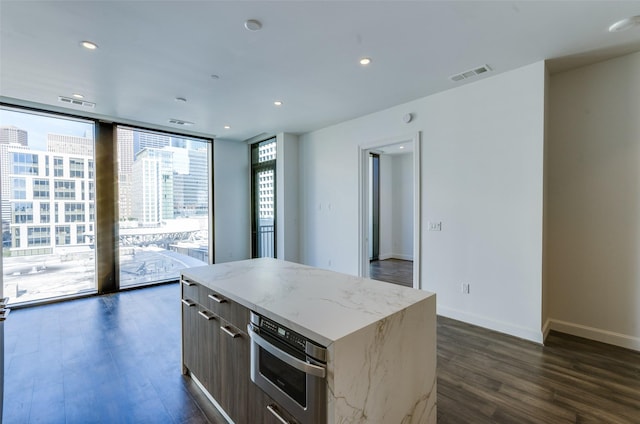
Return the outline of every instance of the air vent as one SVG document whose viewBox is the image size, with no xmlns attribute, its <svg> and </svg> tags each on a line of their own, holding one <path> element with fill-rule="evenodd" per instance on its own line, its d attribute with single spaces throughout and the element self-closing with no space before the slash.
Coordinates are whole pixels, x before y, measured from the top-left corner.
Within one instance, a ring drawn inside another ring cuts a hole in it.
<svg viewBox="0 0 640 424">
<path fill-rule="evenodd" d="M 95 108 L 95 103 L 85 101 L 67 97 L 61 96 L 58 97 L 59 102 L 60 102 L 72 105 L 77 106 L 85 107 L 93 109 Z"/>
<path fill-rule="evenodd" d="M 456 74 L 449 77 L 452 81 L 457 82 L 478 76 L 479 75 L 486 73 L 492 70 L 489 65 L 485 65 L 466 71 L 459 74 Z"/>
<path fill-rule="evenodd" d="M 190 126 L 195 124 L 192 122 L 176 119 L 172 119 L 174 118 L 168 120 L 168 122 L 172 124 L 184 126 Z"/>
</svg>

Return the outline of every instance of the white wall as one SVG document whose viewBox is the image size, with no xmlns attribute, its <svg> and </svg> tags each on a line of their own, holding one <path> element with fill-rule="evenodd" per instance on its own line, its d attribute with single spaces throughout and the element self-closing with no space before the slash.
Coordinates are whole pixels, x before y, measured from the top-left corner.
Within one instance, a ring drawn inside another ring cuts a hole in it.
<svg viewBox="0 0 640 424">
<path fill-rule="evenodd" d="M 548 228 L 548 276 L 550 328 L 602 341 L 640 350 L 640 53 L 634 54 L 551 76 L 550 93 Z"/>
<path fill-rule="evenodd" d="M 411 133 L 422 132 L 422 171 L 421 188 L 423 230 L 421 252 L 421 288 L 437 293 L 438 313 L 541 342 L 543 161 L 544 95 L 545 70 L 543 61 L 535 64 L 304 135 L 300 137 L 301 207 L 301 259 L 303 263 L 358 275 L 358 146 Z M 426 232 L 426 221 L 442 221 L 442 232 Z M 471 294 L 461 294 L 461 282 L 471 283 Z M 410 111 L 416 118 L 409 124 L 403 123 L 402 116 Z"/>
<path fill-rule="evenodd" d="M 413 260 L 413 155 L 409 153 L 407 154 L 392 155 L 393 190 L 392 193 L 393 220 L 392 225 L 392 257 L 405 260 Z"/>
<path fill-rule="evenodd" d="M 331 269 L 355 275 L 358 274 L 358 177 L 357 146 L 352 143 L 341 143 L 349 139 L 349 135 L 343 132 L 351 130 L 346 128 L 341 131 L 335 127 L 326 129 L 300 136 L 300 182 L 301 186 L 300 195 L 300 255 L 301 263 L 327 269 Z"/>
<path fill-rule="evenodd" d="M 380 160 L 380 228 L 379 258 L 382 260 L 392 258 L 407 260 L 413 260 L 413 158 L 411 153 L 406 154 L 381 154 Z"/>
<path fill-rule="evenodd" d="M 393 157 L 389 155 L 381 154 L 379 164 L 380 184 L 379 235 L 379 254 L 378 256 L 380 260 L 388 259 L 393 257 L 393 204 L 394 200 L 393 195 L 394 186 L 393 177 Z"/>
<path fill-rule="evenodd" d="M 214 235 L 215 255 L 215 263 L 219 263 L 246 259 L 250 257 L 250 181 L 249 148 L 246 144 L 232 141 L 214 140 L 214 219 L 215 231 Z"/>
<path fill-rule="evenodd" d="M 299 252 L 298 239 L 299 219 L 298 196 L 299 186 L 298 136 L 290 134 L 282 133 L 277 135 L 276 170 L 276 219 L 277 237 L 276 242 L 277 258 L 293 262 L 299 262 Z"/>
</svg>

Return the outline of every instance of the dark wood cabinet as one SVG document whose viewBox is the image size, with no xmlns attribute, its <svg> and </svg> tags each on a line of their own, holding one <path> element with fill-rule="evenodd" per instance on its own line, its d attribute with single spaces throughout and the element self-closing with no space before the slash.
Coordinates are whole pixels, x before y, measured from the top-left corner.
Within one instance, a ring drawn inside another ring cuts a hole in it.
<svg viewBox="0 0 640 424">
<path fill-rule="evenodd" d="M 182 298 L 182 341 L 183 375 L 197 367 L 199 345 L 198 338 L 197 316 L 198 306 L 196 302 L 188 298 Z"/>
<path fill-rule="evenodd" d="M 249 309 L 195 282 L 183 279 L 182 284 L 183 373 L 189 373 L 198 380 L 232 420 L 238 424 L 245 423 L 257 424 L 263 421 L 253 421 L 253 411 L 257 411 L 256 401 L 262 392 L 250 380 L 250 340 L 246 330 L 249 320 Z"/>
<path fill-rule="evenodd" d="M 197 334 L 199 346 L 198 347 L 198 354 L 197 369 L 193 372 L 208 392 L 215 398 L 219 395 L 220 388 L 219 375 L 219 354 L 218 354 L 220 318 L 207 309 L 200 306 L 198 311 Z"/>
<path fill-rule="evenodd" d="M 200 303 L 199 298 L 199 292 L 201 285 L 195 282 L 188 279 L 183 278 L 181 281 L 181 290 L 183 299 L 189 299 L 195 302 Z"/>
<path fill-rule="evenodd" d="M 215 397 L 219 392 L 219 381 L 218 360 L 219 332 L 220 318 L 190 299 L 182 299 L 183 355 L 183 373 L 190 373 Z"/>
<path fill-rule="evenodd" d="M 249 322 L 249 310 L 245 307 L 208 288 L 201 286 L 198 293 L 199 303 L 206 308 L 232 325 L 244 332 L 246 332 L 247 326 Z"/>
<path fill-rule="evenodd" d="M 251 402 L 250 395 L 250 389 L 253 385 L 250 378 L 250 365 L 249 338 L 246 332 L 242 331 L 228 322 L 222 319 L 219 333 L 220 375 L 219 373 L 221 388 L 219 402 L 228 415 L 237 423 L 249 423 L 248 406 Z"/>
</svg>

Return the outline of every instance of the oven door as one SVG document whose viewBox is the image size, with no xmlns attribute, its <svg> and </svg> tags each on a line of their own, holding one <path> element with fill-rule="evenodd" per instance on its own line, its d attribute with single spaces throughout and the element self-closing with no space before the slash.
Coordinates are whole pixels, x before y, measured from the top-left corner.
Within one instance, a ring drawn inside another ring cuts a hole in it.
<svg viewBox="0 0 640 424">
<path fill-rule="evenodd" d="M 258 329 L 249 324 L 248 330 L 251 340 L 251 380 L 284 408 L 302 424 L 322 423 L 326 422 L 326 366 L 272 338 L 265 334 L 260 334 Z"/>
</svg>

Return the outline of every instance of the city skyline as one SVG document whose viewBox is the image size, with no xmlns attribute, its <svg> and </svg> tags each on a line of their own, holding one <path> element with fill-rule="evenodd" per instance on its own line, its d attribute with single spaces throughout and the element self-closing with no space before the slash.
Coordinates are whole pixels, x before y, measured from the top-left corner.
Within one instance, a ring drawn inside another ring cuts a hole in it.
<svg viewBox="0 0 640 424">
<path fill-rule="evenodd" d="M 73 136 L 94 139 L 93 126 L 93 122 L 87 121 L 71 120 L 67 118 L 60 118 L 11 110 L 0 108 L 0 126 L 14 126 L 27 132 L 28 134 L 28 146 L 35 150 L 46 150 L 48 135 L 55 134 Z"/>
<path fill-rule="evenodd" d="M 95 219 L 94 140 L 80 136 L 67 135 L 48 132 L 45 145 L 38 149 L 30 142 L 28 129 L 22 128 L 12 122 L 0 127 L 4 131 L 11 127 L 1 146 L 4 158 L 1 171 L 3 184 L 2 208 L 3 232 L 11 230 L 11 250 L 27 248 L 27 252 L 33 250 L 31 240 L 25 242 L 22 232 L 45 231 L 47 242 L 37 243 L 42 247 L 47 244 L 51 252 L 55 251 L 57 246 L 81 244 L 88 224 L 90 233 Z M 207 179 L 206 146 L 204 141 L 135 130 L 124 127 L 118 129 L 118 136 L 120 195 L 120 220 L 137 220 L 139 226 L 158 226 L 168 219 L 200 215 L 207 212 L 208 186 L 197 183 Z M 163 173 L 151 172 L 133 179 L 135 171 L 145 160 L 152 171 L 162 163 Z M 74 211 L 58 218 L 58 210 L 73 207 Z M 151 215 L 143 213 L 150 204 L 159 211 Z M 143 199 L 145 206 L 139 204 L 132 211 L 131 204 Z M 65 215 L 74 215 L 73 225 L 62 226 L 70 223 Z M 67 232 L 62 241 L 56 236 L 59 231 Z M 141 159 L 163 156 L 161 161 Z M 142 197 L 132 195 L 134 191 L 144 193 Z M 162 179 L 162 189 L 155 188 Z M 78 200 L 85 204 L 78 207 Z M 21 212 L 16 212 L 16 207 L 20 208 Z M 62 193 L 63 189 L 70 193 Z"/>
</svg>

